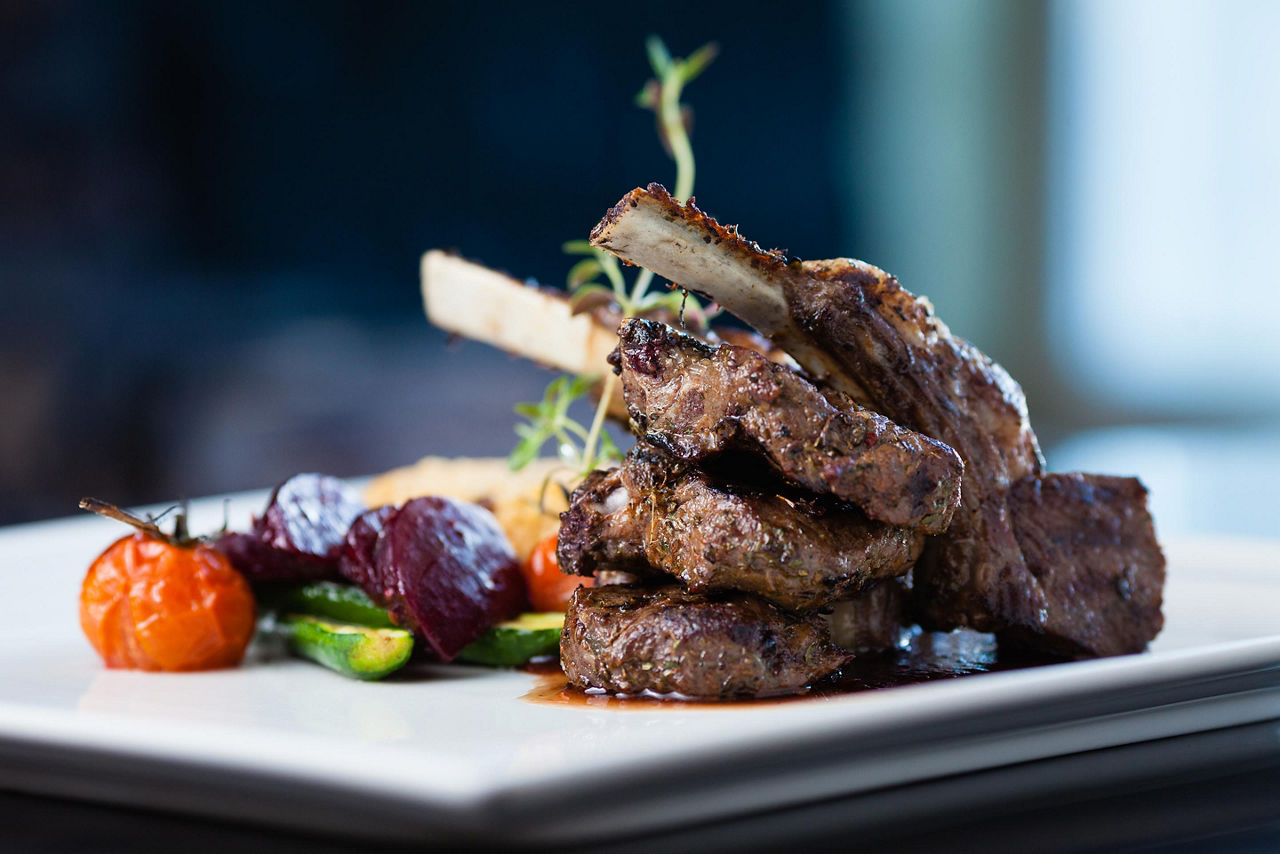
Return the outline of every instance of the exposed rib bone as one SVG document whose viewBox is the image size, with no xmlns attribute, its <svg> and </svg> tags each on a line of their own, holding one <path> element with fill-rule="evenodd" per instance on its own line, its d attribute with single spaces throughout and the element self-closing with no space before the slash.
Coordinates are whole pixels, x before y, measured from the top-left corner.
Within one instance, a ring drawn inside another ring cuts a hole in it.
<svg viewBox="0 0 1280 854">
<path fill-rule="evenodd" d="M 724 227 L 698 209 L 692 199 L 686 207 L 675 201 L 661 185 L 651 183 L 647 189 L 635 189 L 621 200 L 592 231 L 590 241 L 628 263 L 639 265 L 692 291 L 711 297 L 783 349 L 810 374 L 865 404 L 868 396 L 856 378 L 847 374 L 794 323 L 785 295 L 784 281 L 802 276 L 797 263 L 741 237 L 734 226 Z"/>
<path fill-rule="evenodd" d="M 621 318 L 605 308 L 574 315 L 564 291 L 529 284 L 501 272 L 441 250 L 429 250 L 421 259 L 421 287 L 425 312 L 430 321 L 445 331 L 486 343 L 513 354 L 568 373 L 601 376 L 612 370 L 605 359 L 617 344 L 617 324 Z M 757 351 L 773 361 L 792 367 L 796 365 L 784 351 L 749 330 L 731 328 L 706 331 L 696 337 L 712 342 L 725 341 Z M 617 385 L 607 414 L 625 423 L 628 412 Z"/>
<path fill-rule="evenodd" d="M 682 206 L 659 184 L 629 192 L 591 232 L 592 244 L 711 298 L 779 344 L 811 375 L 908 427 L 953 446 L 969 466 L 977 463 L 1002 486 L 1041 470 L 1043 461 L 1029 419 L 1021 388 L 1001 367 L 958 337 L 933 315 L 930 303 L 903 290 L 892 276 L 870 265 L 850 259 L 802 262 L 765 250 L 699 210 L 693 202 Z M 949 371 L 949 383 L 938 371 Z"/>
</svg>

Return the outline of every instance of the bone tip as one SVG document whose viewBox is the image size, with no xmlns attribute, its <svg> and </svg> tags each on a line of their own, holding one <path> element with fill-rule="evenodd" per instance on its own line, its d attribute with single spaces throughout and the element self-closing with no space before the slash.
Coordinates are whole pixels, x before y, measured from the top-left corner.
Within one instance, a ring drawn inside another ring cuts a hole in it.
<svg viewBox="0 0 1280 854">
<path fill-rule="evenodd" d="M 589 242 L 593 245 L 606 249 L 607 234 L 610 230 L 629 209 L 638 207 L 641 200 L 654 194 L 654 187 L 666 196 L 666 190 L 662 185 L 655 183 L 650 183 L 647 188 L 637 187 L 627 193 L 614 205 L 608 210 L 603 218 L 595 225 L 589 236 Z"/>
</svg>

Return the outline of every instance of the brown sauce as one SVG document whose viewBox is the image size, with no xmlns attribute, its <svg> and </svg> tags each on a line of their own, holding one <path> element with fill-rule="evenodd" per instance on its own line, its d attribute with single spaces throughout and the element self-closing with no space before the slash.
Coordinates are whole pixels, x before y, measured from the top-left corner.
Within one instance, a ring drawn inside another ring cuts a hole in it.
<svg viewBox="0 0 1280 854">
<path fill-rule="evenodd" d="M 1000 651 L 993 636 L 966 631 L 935 633 L 915 631 L 907 635 L 899 649 L 859 656 L 840 670 L 816 683 L 804 694 L 772 698 L 719 701 L 653 696 L 624 696 L 590 693 L 569 685 L 555 658 L 528 664 L 524 669 L 538 677 L 537 685 L 521 698 L 536 704 L 621 710 L 634 709 L 707 707 L 720 708 L 823 700 L 848 694 L 992 672 L 1017 669 L 1054 663 L 1060 659 Z"/>
</svg>

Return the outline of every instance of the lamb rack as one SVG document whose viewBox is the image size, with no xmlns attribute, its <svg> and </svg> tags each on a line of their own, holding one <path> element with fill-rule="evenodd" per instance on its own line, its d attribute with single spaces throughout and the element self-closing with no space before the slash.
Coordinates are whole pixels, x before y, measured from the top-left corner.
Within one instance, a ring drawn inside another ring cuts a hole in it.
<svg viewBox="0 0 1280 854">
<path fill-rule="evenodd" d="M 720 303 L 788 352 L 812 378 L 899 423 L 956 449 L 965 465 L 963 500 L 948 531 L 930 543 L 915 570 L 914 603 L 926 623 L 935 628 L 967 627 L 1000 634 L 1010 642 L 1058 654 L 1089 656 L 1141 651 L 1163 626 L 1160 609 L 1164 566 L 1141 484 L 1133 479 L 1047 476 L 1021 388 L 1003 369 L 936 319 L 928 301 L 903 289 L 893 277 L 872 266 L 851 259 L 805 262 L 763 249 L 699 210 L 692 201 L 682 206 L 658 184 L 629 192 L 592 231 L 592 243 Z M 1070 544 L 1052 547 L 1040 534 L 1054 527 Z"/>
<path fill-rule="evenodd" d="M 930 529 L 942 530 L 958 498 L 961 465 L 951 448 L 900 428 L 836 394 L 831 401 L 795 372 L 733 345 L 707 345 L 652 321 L 628 320 L 610 361 L 622 376 L 623 396 L 640 439 L 619 468 L 594 472 L 576 489 L 562 518 L 557 552 L 562 571 L 581 574 L 628 573 L 630 593 L 606 586 L 576 596 L 561 643 L 561 660 L 572 683 L 624 693 L 641 690 L 701 697 L 764 696 L 797 691 L 859 653 L 893 647 L 905 618 L 900 577 L 912 569 Z M 896 513 L 903 524 L 874 520 Z"/>
</svg>

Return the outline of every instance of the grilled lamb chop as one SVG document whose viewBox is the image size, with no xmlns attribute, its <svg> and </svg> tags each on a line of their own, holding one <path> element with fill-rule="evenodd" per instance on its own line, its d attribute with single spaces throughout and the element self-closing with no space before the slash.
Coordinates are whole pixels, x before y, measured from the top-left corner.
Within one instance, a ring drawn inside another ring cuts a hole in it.
<svg viewBox="0 0 1280 854">
<path fill-rule="evenodd" d="M 1044 464 L 1020 388 L 1001 367 L 954 334 L 934 316 L 928 301 L 910 294 L 885 272 L 854 260 L 803 262 L 764 250 L 702 213 L 693 202 L 681 206 L 658 184 L 626 195 L 592 231 L 592 243 L 720 303 L 788 351 L 811 376 L 904 425 L 948 444 L 965 460 L 965 480 L 961 506 L 946 534 L 932 543 L 916 569 L 914 594 L 920 611 L 931 625 L 1003 632 L 1006 637 L 1052 651 L 1075 648 L 1081 654 L 1140 650 L 1161 627 L 1158 617 L 1124 631 L 1105 619 L 1112 610 L 1098 603 L 1083 612 L 1072 603 L 1072 579 L 1106 577 L 1128 562 L 1145 575 L 1129 585 L 1154 591 L 1152 613 L 1159 614 L 1159 578 L 1152 573 L 1164 561 L 1155 542 L 1138 538 L 1090 552 L 1075 550 L 1024 556 L 1013 517 L 1026 506 L 1009 502 L 1009 490 L 1016 481 L 1039 478 Z M 1144 501 L 1131 493 L 1114 513 L 1144 525 L 1150 525 Z M 1111 598 L 1124 599 L 1118 578 Z"/>
<path fill-rule="evenodd" d="M 604 586 L 578 589 L 569 602 L 561 644 L 561 663 L 571 685 L 625 694 L 654 693 L 705 699 L 776 696 L 799 692 L 809 684 L 835 670 L 851 656 L 833 647 L 822 617 L 791 615 L 763 600 L 745 594 L 694 593 L 675 586 L 657 587 Z"/>
<path fill-rule="evenodd" d="M 692 591 L 737 590 L 753 593 L 791 611 L 810 611 L 856 592 L 876 580 L 905 574 L 919 555 L 923 541 L 921 533 L 868 520 L 859 509 L 827 497 L 807 496 L 792 490 L 729 486 L 703 470 L 685 465 L 641 444 L 632 450 L 621 468 L 593 473 L 573 494 L 569 510 L 562 514 L 557 556 L 563 572 L 590 575 L 601 569 L 618 569 L 644 575 L 650 567 L 681 579 Z"/>
<path fill-rule="evenodd" d="M 711 346 L 654 321 L 629 318 L 620 326 L 620 346 L 609 358 L 621 376 L 623 393 L 634 427 L 645 440 L 681 460 L 698 462 L 732 447 L 759 452 L 780 474 L 816 492 L 827 492 L 858 505 L 873 519 L 938 535 L 946 529 L 960 500 L 962 464 L 954 450 L 928 437 L 899 427 L 884 417 L 843 399 L 839 408 L 794 370 L 771 362 L 754 351 L 730 345 Z"/>
<path fill-rule="evenodd" d="M 1137 478 L 1057 473 L 1017 481 L 1008 493 L 1008 503 L 1016 537 L 1029 571 L 1035 576 L 1047 599 L 1056 605 L 1042 627 L 1013 626 L 1000 639 L 1069 656 L 1111 655 L 1140 650 L 1162 628 L 1161 595 L 1166 566 L 1146 506 L 1146 491 Z"/>
</svg>

